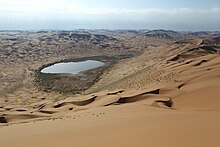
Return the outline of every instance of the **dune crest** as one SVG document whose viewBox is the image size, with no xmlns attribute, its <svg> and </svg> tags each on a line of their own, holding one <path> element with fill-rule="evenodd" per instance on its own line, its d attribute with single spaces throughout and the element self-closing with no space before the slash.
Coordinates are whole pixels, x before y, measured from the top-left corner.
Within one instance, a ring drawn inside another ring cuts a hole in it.
<svg viewBox="0 0 220 147">
<path fill-rule="evenodd" d="M 217 147 L 220 143 L 219 136 L 220 129 L 218 125 L 220 121 L 219 113 L 220 109 L 220 42 L 219 37 L 198 38 L 192 39 L 183 36 L 188 36 L 172 31 L 157 30 L 146 33 L 125 33 L 127 37 L 122 44 L 122 40 L 112 37 L 87 34 L 75 35 L 68 33 L 58 33 L 62 40 L 76 38 L 87 44 L 77 44 L 79 47 L 88 45 L 88 43 L 95 45 L 93 49 L 99 53 L 95 48 L 99 40 L 103 41 L 104 53 L 108 54 L 112 48 L 120 49 L 115 45 L 127 45 L 128 52 L 132 52 L 133 56 L 129 56 L 129 58 L 122 58 L 109 67 L 91 87 L 79 94 L 59 93 L 52 91 L 43 91 L 28 85 L 28 81 L 34 81 L 31 72 L 24 75 L 22 83 L 27 83 L 25 88 L 12 82 L 19 79 L 11 79 L 12 87 L 16 87 L 14 93 L 10 93 L 4 94 L 5 98 L 11 97 L 13 99 L 4 99 L 0 106 L 0 146 L 16 146 L 20 147 L 29 146 L 95 146 L 148 146 L 157 147 L 162 145 L 166 147 L 183 146 L 203 147 L 210 146 Z M 136 46 L 142 48 L 138 53 L 130 46 L 134 41 Z M 146 44 L 147 40 L 151 40 L 154 39 L 161 42 Z M 6 77 L 5 73 L 1 73 L 2 78 L 10 78 L 14 76 L 12 74 Z M 105 41 L 112 41 L 110 45 Z M 56 37 L 57 33 L 52 33 Z M 41 62 L 33 66 L 40 65 Z"/>
</svg>

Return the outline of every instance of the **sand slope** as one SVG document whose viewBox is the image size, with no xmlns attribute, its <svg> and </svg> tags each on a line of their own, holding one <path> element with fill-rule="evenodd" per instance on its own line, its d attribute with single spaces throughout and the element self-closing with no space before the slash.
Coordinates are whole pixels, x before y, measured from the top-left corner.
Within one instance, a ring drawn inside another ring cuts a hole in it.
<svg viewBox="0 0 220 147">
<path fill-rule="evenodd" d="M 205 112 L 185 111 L 177 112 L 172 110 L 160 109 L 153 107 L 149 107 L 145 105 L 130 104 L 127 105 L 93 109 L 89 111 L 83 111 L 72 116 L 65 120 L 46 121 L 40 122 L 8 126 L 8 127 L 1 128 L 0 142 L 1 146 L 5 146 L 10 147 L 15 146 L 19 147 L 28 146 L 36 147 L 41 146 L 45 147 L 50 146 L 57 146 L 55 147 L 65 146 L 69 147 L 74 146 L 151 146 L 156 147 L 161 145 L 166 147 L 171 146 L 178 146 L 182 147 L 189 146 L 198 146 L 205 147 L 209 146 L 218 147 L 220 143 L 219 139 L 220 129 L 218 125 L 220 122 L 219 112 Z"/>
<path fill-rule="evenodd" d="M 220 126 L 219 128 L 220 118 L 219 114 L 220 108 L 220 55 L 219 57 L 220 45 L 219 38 L 213 38 L 209 39 L 197 39 L 182 44 L 176 43 L 165 47 L 161 54 L 153 54 L 151 50 L 139 56 L 128 61 L 123 61 L 119 63 L 95 85 L 90 90 L 95 92 L 91 94 L 65 97 L 65 99 L 55 102 L 45 100 L 28 106 L 0 106 L 1 121 L 0 136 L 0 146 L 8 147 L 13 146 L 23 147 L 28 146 L 38 147 L 51 146 L 57 147 L 64 146 L 144 146 L 159 147 L 157 146 L 172 147 L 205 147 L 209 146 L 216 147 L 220 146 Z M 129 65 L 135 65 L 136 70 L 123 77 L 120 72 L 126 73 L 126 68 Z M 152 58 L 151 63 L 143 64 Z M 160 52 L 161 47 L 156 47 Z M 165 59 L 158 59 L 162 57 Z"/>
</svg>

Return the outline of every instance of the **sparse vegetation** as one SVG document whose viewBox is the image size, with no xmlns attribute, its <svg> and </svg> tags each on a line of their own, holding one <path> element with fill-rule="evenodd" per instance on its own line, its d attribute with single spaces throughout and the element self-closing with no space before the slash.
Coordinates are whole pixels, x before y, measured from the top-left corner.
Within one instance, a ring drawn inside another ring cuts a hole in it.
<svg viewBox="0 0 220 147">
<path fill-rule="evenodd" d="M 123 55 L 119 56 L 112 57 L 106 56 L 99 56 L 89 57 L 70 59 L 66 59 L 56 62 L 45 65 L 44 65 L 37 70 L 36 73 L 35 83 L 39 89 L 44 91 L 47 92 L 55 91 L 61 93 L 65 93 L 78 94 L 86 90 L 92 86 L 95 82 L 97 82 L 102 74 L 116 63 L 118 60 L 128 58 L 132 56 L 130 55 Z M 87 60 L 98 60 L 106 63 L 105 64 L 104 66 L 78 73 L 77 75 L 67 74 L 59 74 L 43 73 L 40 71 L 44 68 L 59 62 L 75 62 L 84 61 Z M 82 80 L 80 79 L 86 76 L 86 80 Z"/>
</svg>

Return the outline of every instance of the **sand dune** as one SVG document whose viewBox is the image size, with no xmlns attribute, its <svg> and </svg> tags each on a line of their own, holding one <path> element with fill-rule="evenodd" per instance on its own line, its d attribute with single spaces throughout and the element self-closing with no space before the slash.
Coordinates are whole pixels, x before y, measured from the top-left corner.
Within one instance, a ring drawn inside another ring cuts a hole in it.
<svg viewBox="0 0 220 147">
<path fill-rule="evenodd" d="M 183 147 L 187 146 L 198 147 L 205 147 L 209 146 L 216 147 L 220 146 L 220 129 L 219 125 L 220 121 L 219 113 L 220 109 L 220 57 L 219 55 L 220 47 L 219 37 L 208 39 L 198 39 L 165 46 L 162 52 L 160 47 L 155 47 L 154 53 L 150 50 L 146 50 L 143 54 L 131 59 L 122 61 L 117 64 L 98 82 L 86 92 L 96 91 L 90 94 L 68 96 L 64 99 L 55 102 L 46 100 L 27 106 L 16 105 L 12 106 L 0 106 L 0 146 L 18 146 L 16 147 L 35 146 L 92 146 L 147 146 L 156 147 L 161 146 L 168 147 Z M 129 65 L 135 66 L 134 71 L 130 72 Z M 155 53 L 156 49 L 162 53 Z M 149 59 L 151 62 L 146 63 Z M 163 56 L 163 60 L 159 59 Z"/>
<path fill-rule="evenodd" d="M 182 147 L 189 146 L 199 146 L 204 147 L 209 146 L 217 147 L 219 144 L 219 133 L 220 131 L 218 125 L 220 123 L 219 112 L 197 112 L 185 111 L 187 112 L 160 109 L 143 105 L 131 104 L 127 105 L 116 106 L 92 109 L 88 111 L 83 111 L 76 114 L 65 120 L 45 121 L 41 122 L 24 124 L 1 128 L 1 146 L 5 146 L 9 147 L 14 146 L 20 147 L 25 146 L 44 146 L 42 147 L 51 146 L 62 146 L 64 145 L 68 147 L 73 146 L 151 146 L 155 147 L 163 145 L 164 146 L 178 146 Z"/>
<path fill-rule="evenodd" d="M 218 96 L 220 93 L 220 87 L 218 86 L 214 86 L 212 87 L 208 87 L 193 91 L 175 98 L 174 100 L 175 106 L 176 109 L 193 110 L 210 110 L 216 111 L 220 110 L 219 108 L 220 104 L 220 100 Z"/>
</svg>

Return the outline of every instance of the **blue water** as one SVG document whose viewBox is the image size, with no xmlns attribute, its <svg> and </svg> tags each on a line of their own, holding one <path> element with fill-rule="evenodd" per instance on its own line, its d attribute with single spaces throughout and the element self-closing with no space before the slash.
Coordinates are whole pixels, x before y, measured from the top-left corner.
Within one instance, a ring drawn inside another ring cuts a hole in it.
<svg viewBox="0 0 220 147">
<path fill-rule="evenodd" d="M 40 71 L 43 73 L 66 73 L 77 74 L 82 71 L 84 71 L 95 68 L 99 67 L 103 65 L 104 65 L 104 63 L 99 61 L 91 60 L 85 60 L 87 61 L 74 62 L 62 63 L 58 63 L 51 66 L 45 68 Z"/>
</svg>

